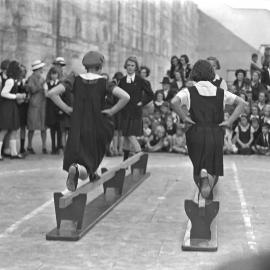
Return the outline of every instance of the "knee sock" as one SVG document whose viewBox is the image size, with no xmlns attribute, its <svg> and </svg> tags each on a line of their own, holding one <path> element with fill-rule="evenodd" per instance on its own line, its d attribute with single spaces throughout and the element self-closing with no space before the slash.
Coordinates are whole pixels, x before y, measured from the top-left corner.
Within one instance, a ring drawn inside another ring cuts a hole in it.
<svg viewBox="0 0 270 270">
<path fill-rule="evenodd" d="M 51 128 L 50 131 L 51 137 L 51 141 L 52 151 L 55 151 L 56 147 L 55 140 L 56 131 L 55 128 Z"/>
<path fill-rule="evenodd" d="M 11 155 L 11 156 L 15 156 L 19 153 L 17 153 L 16 143 L 16 139 L 11 139 L 9 143 L 10 143 Z"/>
<path fill-rule="evenodd" d="M 128 150 L 123 150 L 124 155 L 123 158 L 124 161 L 128 159 L 130 151 Z"/>
</svg>

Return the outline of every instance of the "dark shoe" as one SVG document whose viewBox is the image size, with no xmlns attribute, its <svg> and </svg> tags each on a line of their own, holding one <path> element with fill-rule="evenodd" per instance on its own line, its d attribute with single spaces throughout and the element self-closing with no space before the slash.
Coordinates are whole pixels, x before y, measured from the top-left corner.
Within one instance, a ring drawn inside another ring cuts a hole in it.
<svg viewBox="0 0 270 270">
<path fill-rule="evenodd" d="M 212 188 L 210 185 L 208 177 L 207 171 L 202 170 L 200 174 L 200 192 L 203 198 L 207 199 L 209 196 L 211 192 Z"/>
<path fill-rule="evenodd" d="M 42 151 L 43 154 L 47 154 L 47 149 L 45 148 L 43 148 Z"/>
<path fill-rule="evenodd" d="M 11 154 L 10 159 L 24 159 L 24 156 L 20 154 L 19 154 L 12 156 Z"/>
<path fill-rule="evenodd" d="M 89 179 L 91 183 L 92 182 L 96 181 L 100 179 L 100 177 L 97 173 L 93 173 L 89 175 Z"/>
<path fill-rule="evenodd" d="M 3 152 L 2 155 L 3 157 L 10 158 L 11 156 L 11 155 Z"/>
<path fill-rule="evenodd" d="M 70 167 L 69 169 L 68 176 L 66 183 L 66 186 L 68 190 L 74 192 L 77 188 L 79 175 L 78 166 L 77 164 L 73 163 Z"/>
<path fill-rule="evenodd" d="M 27 148 L 27 152 L 30 154 L 35 154 L 35 150 L 34 152 L 33 148 Z"/>
</svg>

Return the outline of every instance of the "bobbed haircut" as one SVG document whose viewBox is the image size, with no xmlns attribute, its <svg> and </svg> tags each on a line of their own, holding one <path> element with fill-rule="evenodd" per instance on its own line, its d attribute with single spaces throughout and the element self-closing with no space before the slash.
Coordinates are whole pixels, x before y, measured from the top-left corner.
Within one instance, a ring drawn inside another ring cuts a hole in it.
<svg viewBox="0 0 270 270">
<path fill-rule="evenodd" d="M 208 81 L 212 82 L 214 80 L 215 76 L 215 72 L 211 64 L 206 60 L 198 60 L 194 65 L 191 71 L 190 75 L 190 79 L 196 82 L 203 81 Z"/>
<path fill-rule="evenodd" d="M 149 68 L 146 66 L 141 66 L 140 68 L 140 72 L 143 70 L 147 71 L 146 72 L 146 76 L 147 78 L 150 74 L 150 68 Z"/>
<path fill-rule="evenodd" d="M 189 63 L 189 59 L 187 55 L 185 54 L 184 54 L 180 56 L 180 58 L 184 58 L 187 65 Z"/>
<path fill-rule="evenodd" d="M 58 68 L 54 67 L 51 67 L 48 72 L 47 75 L 47 80 L 51 80 L 51 75 L 53 74 L 57 74 L 59 79 L 60 75 L 60 73 Z"/>
<path fill-rule="evenodd" d="M 136 64 L 136 71 L 138 71 L 140 69 L 138 61 L 136 57 L 135 56 L 131 56 L 127 58 L 125 62 L 124 67 L 126 70 L 128 61 L 133 62 Z"/>
<path fill-rule="evenodd" d="M 11 61 L 9 65 L 8 64 L 7 73 L 7 77 L 10 78 L 14 79 L 15 80 L 19 79 L 22 73 L 21 66 L 20 68 L 20 63 L 17 61 Z"/>
<path fill-rule="evenodd" d="M 8 67 L 10 63 L 10 60 L 8 59 L 6 59 L 2 61 L 1 64 L 1 70 L 7 70 Z"/>
</svg>

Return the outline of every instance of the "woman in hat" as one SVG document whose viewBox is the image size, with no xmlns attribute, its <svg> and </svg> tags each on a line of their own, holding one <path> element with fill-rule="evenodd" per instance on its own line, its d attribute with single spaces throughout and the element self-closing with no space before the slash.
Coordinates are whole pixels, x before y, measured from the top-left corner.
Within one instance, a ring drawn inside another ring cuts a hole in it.
<svg viewBox="0 0 270 270">
<path fill-rule="evenodd" d="M 60 109 L 71 115 L 71 127 L 64 153 L 63 169 L 68 172 L 66 184 L 69 191 L 75 191 L 77 187 L 78 179 L 85 180 L 89 177 L 91 182 L 95 180 L 95 174 L 106 152 L 106 145 L 111 142 L 114 131 L 114 125 L 111 117 L 125 106 L 129 100 L 129 95 L 119 87 L 114 85 L 109 86 L 106 79 L 100 75 L 104 61 L 104 56 L 98 52 L 90 51 L 83 58 L 82 62 L 87 72 L 79 75 L 72 73 L 56 87 L 50 90 L 48 94 Z M 74 96 L 73 109 L 63 102 L 59 95 L 65 92 L 72 92 Z M 106 96 L 111 93 L 118 98 L 118 102 L 112 107 L 108 109 L 104 109 L 105 105 Z"/>
<path fill-rule="evenodd" d="M 141 151 L 140 145 L 136 137 L 142 136 L 143 132 L 142 111 L 142 107 L 147 104 L 152 100 L 154 95 L 149 85 L 146 81 L 136 74 L 139 69 L 139 65 L 136 57 L 131 56 L 126 59 L 124 66 L 128 74 L 119 81 L 119 86 L 129 94 L 130 100 L 128 104 L 121 112 L 121 128 L 124 139 L 123 146 L 124 160 L 128 158 L 131 150 L 132 150 L 136 153 Z"/>
<path fill-rule="evenodd" d="M 43 71 L 43 67 L 46 65 L 42 61 L 38 60 L 32 63 L 32 71 L 33 71 L 32 75 L 28 79 L 27 84 L 27 88 L 29 95 L 29 103 L 27 120 L 28 134 L 28 146 L 27 151 L 31 154 L 36 154 L 32 146 L 32 141 L 34 134 L 35 130 L 40 130 L 41 134 L 42 146 L 42 151 L 45 155 L 47 153 L 46 146 L 46 129 L 45 125 L 46 105 L 45 89 L 47 89 L 46 82 L 43 76 L 42 77 Z"/>
<path fill-rule="evenodd" d="M 210 63 L 205 60 L 198 60 L 195 64 L 191 72 L 190 77 L 194 82 L 194 86 L 181 90 L 172 101 L 173 110 L 187 123 L 191 125 L 186 133 L 188 153 L 193 165 L 193 174 L 194 180 L 200 191 L 201 197 L 212 200 L 212 190 L 217 182 L 219 176 L 223 176 L 223 154 L 224 132 L 222 127 L 231 126 L 242 112 L 246 103 L 242 99 L 231 93 L 213 85 L 212 83 L 215 76 L 215 72 Z M 224 106 L 227 104 L 235 104 L 236 108 L 227 120 L 224 121 Z M 182 105 L 186 105 L 190 113 L 190 116 L 187 115 Z"/>
<path fill-rule="evenodd" d="M 159 93 L 160 92 L 162 93 L 164 97 L 164 101 L 170 102 L 172 98 L 176 95 L 177 91 L 176 89 L 172 88 L 171 87 L 170 81 L 168 77 L 163 77 L 163 79 L 160 83 L 162 84 L 162 88 L 161 90 L 157 90 L 155 94 Z"/>
<path fill-rule="evenodd" d="M 7 78 L 4 86 L 1 92 L 0 101 L 0 161 L 3 160 L 1 155 L 1 151 L 3 144 L 3 140 L 8 131 L 10 134 L 9 140 L 10 150 L 10 158 L 17 158 L 19 159 L 23 157 L 18 153 L 16 148 L 17 130 L 19 129 L 20 125 L 19 111 L 18 110 L 17 102 L 22 102 L 26 96 L 25 92 L 24 94 L 18 93 L 18 87 L 17 83 L 21 76 L 22 70 L 21 72 L 20 64 L 16 61 L 11 61 L 7 69 Z"/>
<path fill-rule="evenodd" d="M 216 70 L 220 70 L 221 67 L 220 64 L 219 60 L 215 57 L 209 56 L 207 59 L 213 68 L 215 72 L 215 76 L 213 82 L 212 82 L 216 87 L 220 87 L 221 89 L 228 90 L 227 84 L 226 83 L 224 79 L 217 74 Z"/>
</svg>

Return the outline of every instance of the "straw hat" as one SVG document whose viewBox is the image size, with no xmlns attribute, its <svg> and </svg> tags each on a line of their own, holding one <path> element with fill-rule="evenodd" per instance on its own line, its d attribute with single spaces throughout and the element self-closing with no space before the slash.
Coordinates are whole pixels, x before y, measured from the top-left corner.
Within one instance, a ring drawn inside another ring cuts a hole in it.
<svg viewBox="0 0 270 270">
<path fill-rule="evenodd" d="M 33 62 L 32 65 L 32 71 L 33 71 L 43 68 L 45 65 L 45 63 L 40 60 L 37 60 Z"/>
<path fill-rule="evenodd" d="M 54 60 L 53 64 L 59 64 L 57 65 L 65 66 L 66 64 L 65 59 L 62 57 L 58 57 Z"/>
</svg>

